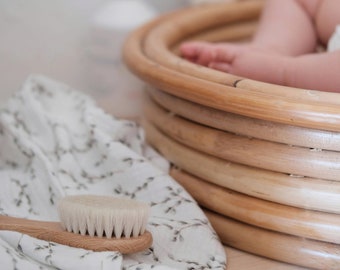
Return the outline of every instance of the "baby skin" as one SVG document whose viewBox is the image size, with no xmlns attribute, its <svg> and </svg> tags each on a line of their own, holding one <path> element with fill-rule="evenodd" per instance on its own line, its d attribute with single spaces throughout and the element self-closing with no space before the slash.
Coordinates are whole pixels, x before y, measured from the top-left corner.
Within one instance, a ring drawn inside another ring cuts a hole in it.
<svg viewBox="0 0 340 270">
<path fill-rule="evenodd" d="M 180 51 L 183 57 L 189 61 L 215 69 L 248 78 L 281 85 L 332 92 L 340 92 L 340 49 L 332 52 L 315 53 L 318 43 L 326 46 L 337 25 L 340 24 L 340 0 L 267 0 L 261 16 L 257 32 L 249 43 L 218 43 L 214 44 L 205 42 L 188 42 L 181 44 Z"/>
</svg>

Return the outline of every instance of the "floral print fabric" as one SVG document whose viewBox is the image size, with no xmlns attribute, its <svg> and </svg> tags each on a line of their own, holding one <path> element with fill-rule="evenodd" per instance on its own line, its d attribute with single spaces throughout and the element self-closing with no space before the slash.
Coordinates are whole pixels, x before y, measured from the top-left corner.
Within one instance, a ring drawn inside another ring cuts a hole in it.
<svg viewBox="0 0 340 270">
<path fill-rule="evenodd" d="M 0 110 L 0 178 L 2 182 L 0 192 L 0 214 L 40 220 L 58 220 L 56 208 L 58 202 L 63 196 L 77 194 L 92 194 L 122 196 L 148 202 L 151 206 L 151 215 L 147 228 L 153 235 L 154 241 L 151 248 L 143 252 L 125 256 L 115 252 L 97 252 L 73 248 L 56 243 L 43 241 L 16 232 L 0 231 L 0 253 L 1 269 L 184 269 L 224 269 L 226 265 L 225 252 L 217 237 L 203 213 L 192 198 L 167 173 L 168 163 L 145 143 L 143 131 L 136 123 L 124 120 L 120 120 L 106 114 L 96 106 L 92 99 L 60 83 L 55 82 L 43 76 L 32 76 L 24 84 L 21 90 Z"/>
</svg>

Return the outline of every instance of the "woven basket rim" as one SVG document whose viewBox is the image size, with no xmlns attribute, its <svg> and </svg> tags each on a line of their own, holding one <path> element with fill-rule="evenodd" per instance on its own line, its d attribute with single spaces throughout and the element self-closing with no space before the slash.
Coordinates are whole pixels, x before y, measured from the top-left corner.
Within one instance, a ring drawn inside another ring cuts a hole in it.
<svg viewBox="0 0 340 270">
<path fill-rule="evenodd" d="M 309 90 L 276 85 L 233 76 L 229 74 L 197 66 L 179 57 L 172 52 L 169 46 L 179 42 L 184 38 L 181 32 L 193 34 L 197 28 L 204 29 L 205 23 L 222 17 L 221 10 L 231 13 L 237 9 L 242 11 L 240 15 L 228 20 L 232 23 L 242 21 L 253 20 L 260 12 L 263 1 L 253 0 L 239 2 L 212 4 L 208 6 L 185 9 L 165 15 L 138 29 L 131 34 L 124 45 L 123 53 L 125 62 L 132 72 L 148 83 L 161 90 L 181 98 L 203 105 L 224 111 L 264 120 L 292 125 L 331 131 L 340 131 L 340 100 L 337 93 L 324 92 L 315 90 Z M 196 75 L 192 75 L 191 71 L 186 73 L 181 69 L 174 68 L 174 60 L 177 67 L 190 67 L 195 69 Z M 160 46 L 156 54 L 150 56 L 150 46 Z M 211 80 L 203 79 L 199 74 L 213 74 Z M 222 77 L 224 83 L 216 82 L 215 77 Z M 158 56 L 163 54 L 170 57 L 159 60 Z M 222 23 L 218 21 L 211 24 L 218 26 Z M 195 26 L 192 30 L 191 25 Z"/>
</svg>

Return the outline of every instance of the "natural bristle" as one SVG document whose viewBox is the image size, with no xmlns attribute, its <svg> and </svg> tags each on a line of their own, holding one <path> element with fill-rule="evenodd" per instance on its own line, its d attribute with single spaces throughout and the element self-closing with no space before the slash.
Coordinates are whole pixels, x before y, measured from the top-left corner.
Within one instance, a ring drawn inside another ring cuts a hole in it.
<svg viewBox="0 0 340 270">
<path fill-rule="evenodd" d="M 78 195 L 76 196 L 67 196 L 60 201 L 58 209 L 61 223 L 64 229 L 70 232 L 93 236 L 110 238 L 112 237 L 119 238 L 124 237 L 128 238 L 132 237 L 136 237 L 144 233 L 149 214 L 149 205 L 145 203 L 129 199 L 109 197 L 110 196 L 82 195 Z"/>
</svg>

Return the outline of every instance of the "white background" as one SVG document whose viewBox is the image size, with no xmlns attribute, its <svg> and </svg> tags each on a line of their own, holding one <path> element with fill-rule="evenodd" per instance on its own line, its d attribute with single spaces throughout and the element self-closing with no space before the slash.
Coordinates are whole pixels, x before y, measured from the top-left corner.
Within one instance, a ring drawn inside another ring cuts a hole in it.
<svg viewBox="0 0 340 270">
<path fill-rule="evenodd" d="M 115 0 L 0 0 L 0 104 L 2 104 L 9 98 L 11 94 L 18 90 L 29 74 L 43 74 L 70 85 L 91 95 L 98 99 L 113 92 L 124 90 L 114 84 L 110 86 L 115 75 L 111 75 L 110 67 L 106 66 L 104 70 L 98 70 L 98 63 L 95 63 L 96 74 L 93 70 L 94 59 L 89 52 L 89 47 L 94 38 L 91 34 L 93 23 L 93 18 L 104 5 Z M 187 1 L 183 0 L 145 0 L 144 2 L 155 9 L 157 14 L 169 11 L 186 5 Z M 102 86 L 97 82 L 104 76 L 110 77 L 109 82 Z M 126 112 L 132 114 L 137 112 Z"/>
</svg>

